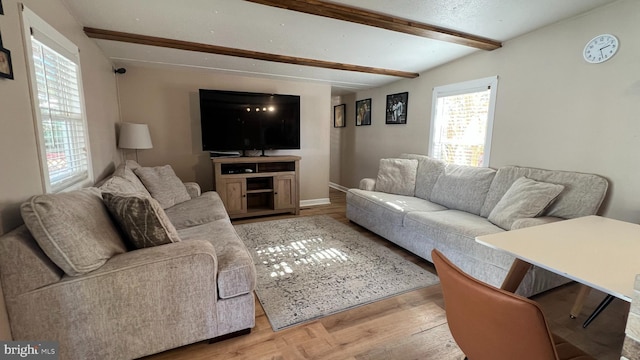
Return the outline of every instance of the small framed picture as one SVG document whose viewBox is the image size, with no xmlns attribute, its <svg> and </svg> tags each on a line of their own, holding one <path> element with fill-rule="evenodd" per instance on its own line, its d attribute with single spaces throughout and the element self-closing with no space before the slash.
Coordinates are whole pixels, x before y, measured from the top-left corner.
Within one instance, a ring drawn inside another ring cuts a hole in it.
<svg viewBox="0 0 640 360">
<path fill-rule="evenodd" d="M 338 128 L 340 127 L 344 127 L 346 126 L 345 115 L 346 104 L 342 104 L 334 106 L 334 127 Z"/>
<path fill-rule="evenodd" d="M 367 99 L 361 100 L 356 101 L 356 126 L 371 125 L 371 98 Z"/>
<path fill-rule="evenodd" d="M 408 92 L 401 93 L 388 95 L 387 94 L 386 114 L 386 124 L 406 124 L 407 122 L 408 93 Z"/>
<path fill-rule="evenodd" d="M 0 77 L 4 78 L 13 79 L 13 73 L 11 60 L 10 51 L 4 48 L 0 47 Z"/>
</svg>

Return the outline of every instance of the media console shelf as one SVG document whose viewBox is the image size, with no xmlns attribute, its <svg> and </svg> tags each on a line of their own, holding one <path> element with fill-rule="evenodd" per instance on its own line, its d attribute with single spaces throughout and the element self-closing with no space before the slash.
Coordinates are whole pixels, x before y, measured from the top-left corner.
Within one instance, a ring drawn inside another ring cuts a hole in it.
<svg viewBox="0 0 640 360">
<path fill-rule="evenodd" d="M 249 157 L 213 158 L 214 172 L 214 188 L 221 198 L 231 219 L 291 212 L 297 215 L 299 214 L 299 162 L 301 158 L 297 156 L 269 156 L 267 157 Z"/>
</svg>

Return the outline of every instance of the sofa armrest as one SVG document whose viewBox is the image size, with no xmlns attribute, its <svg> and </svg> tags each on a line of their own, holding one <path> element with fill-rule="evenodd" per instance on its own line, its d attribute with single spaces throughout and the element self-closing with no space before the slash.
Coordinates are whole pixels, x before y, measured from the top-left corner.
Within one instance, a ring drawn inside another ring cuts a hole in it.
<svg viewBox="0 0 640 360">
<path fill-rule="evenodd" d="M 534 226 L 546 224 L 563 220 L 565 219 L 557 217 L 543 216 L 545 217 L 525 218 L 521 218 L 514 221 L 511 227 L 511 230 L 514 230 Z"/>
<path fill-rule="evenodd" d="M 201 194 L 201 189 L 198 183 L 192 182 L 185 182 L 184 184 L 190 197 L 193 199 L 199 197 Z"/>
<path fill-rule="evenodd" d="M 376 180 L 371 178 L 365 178 L 361 180 L 359 184 L 359 189 L 364 190 L 373 191 L 375 190 Z"/>
<path fill-rule="evenodd" d="M 46 339 L 60 342 L 60 358 L 88 359 L 95 358 L 136 358 L 217 336 L 217 287 L 216 283 L 217 261 L 213 245 L 204 240 L 191 240 L 128 252 L 113 257 L 100 268 L 82 276 L 66 277 L 54 284 L 37 289 L 7 300 L 14 339 Z"/>
</svg>

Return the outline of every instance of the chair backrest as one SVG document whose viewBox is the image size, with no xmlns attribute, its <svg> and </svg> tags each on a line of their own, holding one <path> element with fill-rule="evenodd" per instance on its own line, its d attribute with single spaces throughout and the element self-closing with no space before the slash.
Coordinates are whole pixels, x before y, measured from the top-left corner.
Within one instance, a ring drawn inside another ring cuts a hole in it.
<svg viewBox="0 0 640 360">
<path fill-rule="evenodd" d="M 480 281 L 463 272 L 437 250 L 432 250 L 432 257 L 441 282 L 444 297 L 446 316 L 451 333 L 461 349 L 470 360 L 553 360 L 558 359 L 552 336 L 542 311 L 536 303 L 525 298 L 494 287 Z"/>
</svg>

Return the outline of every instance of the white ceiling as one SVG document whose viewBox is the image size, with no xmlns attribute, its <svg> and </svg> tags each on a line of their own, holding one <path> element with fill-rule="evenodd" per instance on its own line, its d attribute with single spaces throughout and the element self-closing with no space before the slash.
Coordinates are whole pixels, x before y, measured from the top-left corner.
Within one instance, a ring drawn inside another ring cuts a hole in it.
<svg viewBox="0 0 640 360">
<path fill-rule="evenodd" d="M 240 0 L 64 0 L 78 20 L 83 26 L 201 43 L 283 55 L 419 73 L 480 50 L 473 48 L 391 31 L 262 5 Z M 333 2 L 369 10 L 484 37 L 503 42 L 544 26 L 585 12 L 616 0 L 340 0 Z M 104 52 L 118 67 L 130 65 L 195 67 L 229 73 L 283 79 L 296 79 L 330 84 L 334 94 L 370 88 L 399 80 L 395 77 L 309 67 L 141 45 L 105 40 L 95 40 Z"/>
</svg>

